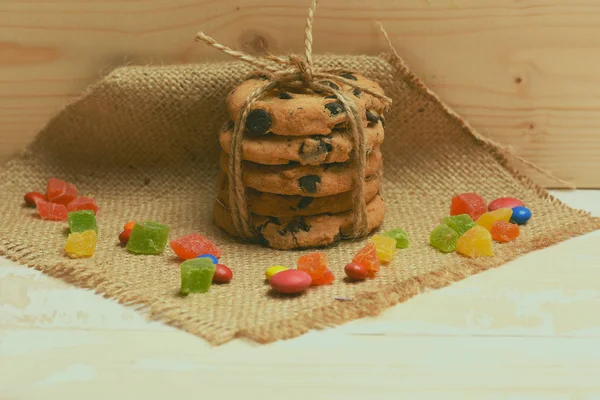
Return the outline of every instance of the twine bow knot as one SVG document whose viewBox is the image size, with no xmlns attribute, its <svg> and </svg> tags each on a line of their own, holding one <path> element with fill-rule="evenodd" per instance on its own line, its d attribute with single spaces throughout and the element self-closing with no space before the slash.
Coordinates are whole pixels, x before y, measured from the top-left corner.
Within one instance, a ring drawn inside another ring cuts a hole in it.
<svg viewBox="0 0 600 400">
<path fill-rule="evenodd" d="M 315 67 L 312 57 L 312 22 L 318 0 L 313 0 L 309 11 L 305 29 L 304 58 L 293 53 L 286 57 L 279 57 L 269 53 L 262 58 L 255 57 L 243 52 L 234 50 L 219 43 L 211 37 L 201 32 L 197 34 L 196 39 L 257 68 L 269 78 L 269 82 L 258 88 L 246 98 L 235 122 L 230 144 L 228 177 L 229 185 L 229 205 L 235 230 L 243 237 L 252 238 L 256 236 L 251 223 L 251 215 L 248 208 L 245 190 L 242 179 L 242 140 L 247 117 L 252 109 L 252 105 L 266 94 L 275 89 L 309 89 L 315 92 L 335 96 L 349 116 L 348 121 L 354 147 L 350 162 L 356 172 L 353 193 L 353 236 L 358 237 L 368 234 L 367 207 L 364 194 L 365 187 L 367 156 L 363 123 L 363 117 L 353 98 L 329 82 L 336 81 L 380 99 L 388 108 L 392 101 L 389 97 L 360 86 L 354 81 L 346 79 L 339 74 L 350 71 L 332 69 L 326 70 Z M 389 40 L 382 27 L 380 26 L 384 35 Z"/>
</svg>

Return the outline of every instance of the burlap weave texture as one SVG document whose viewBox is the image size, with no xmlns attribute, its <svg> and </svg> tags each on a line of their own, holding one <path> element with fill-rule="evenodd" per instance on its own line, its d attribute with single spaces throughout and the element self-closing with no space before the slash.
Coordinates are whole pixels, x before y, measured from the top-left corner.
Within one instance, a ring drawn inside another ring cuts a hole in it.
<svg viewBox="0 0 600 400">
<path fill-rule="evenodd" d="M 377 313 L 428 288 L 438 288 L 566 238 L 600 228 L 600 220 L 559 203 L 508 165 L 498 150 L 482 143 L 462 120 L 446 108 L 392 55 L 373 56 L 324 56 L 316 58 L 316 64 L 330 68 L 343 67 L 356 70 L 379 82 L 395 103 L 386 118 L 384 197 L 387 205 L 385 228 L 404 227 L 412 237 L 409 249 L 399 251 L 393 264 L 383 267 L 376 279 L 353 285 L 343 280 L 343 267 L 365 242 L 344 242 L 325 251 L 337 280 L 334 285 L 313 288 L 301 297 L 283 298 L 271 295 L 263 277 L 265 268 L 276 263 L 294 267 L 300 252 L 286 252 L 235 242 L 211 224 L 219 154 L 217 131 L 226 118 L 225 96 L 251 69 L 239 62 L 163 67 L 126 67 L 114 71 L 56 116 L 22 155 L 8 163 L 0 173 L 0 254 L 127 304 L 141 308 L 150 316 L 219 344 L 240 336 L 263 342 L 294 337 L 314 328 L 322 328 Z M 441 254 L 428 245 L 428 234 L 447 213 L 451 196 L 464 191 L 477 191 L 489 200 L 504 195 L 519 197 L 534 211 L 534 218 L 516 242 L 496 246 L 494 258 L 470 260 L 457 254 Z M 128 220 L 155 220 L 171 225 L 171 239 L 196 231 L 214 239 L 224 252 L 223 260 L 236 274 L 229 285 L 213 286 L 209 294 L 179 297 L 179 261 L 169 248 L 160 256 L 134 256 L 118 245 L 117 236 Z M 29 190 L 41 190 L 51 175 L 74 182 L 83 194 L 94 194 L 101 208 L 99 245 L 93 259 L 69 260 L 63 253 L 66 224 L 39 220 L 34 210 L 22 207 L 22 195 Z"/>
</svg>

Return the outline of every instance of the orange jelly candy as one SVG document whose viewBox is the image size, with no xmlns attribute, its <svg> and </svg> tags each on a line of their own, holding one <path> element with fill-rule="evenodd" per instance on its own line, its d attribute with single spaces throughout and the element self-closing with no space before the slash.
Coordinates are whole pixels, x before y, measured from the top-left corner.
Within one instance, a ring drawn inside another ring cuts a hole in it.
<svg viewBox="0 0 600 400">
<path fill-rule="evenodd" d="M 68 221 L 68 214 L 65 205 L 48 202 L 44 200 L 38 200 L 36 203 L 36 207 L 39 215 L 42 219 L 46 220 L 59 221 Z"/>
<path fill-rule="evenodd" d="M 67 211 L 69 212 L 85 210 L 90 210 L 97 214 L 99 208 L 94 199 L 90 197 L 83 196 L 77 198 L 70 202 L 67 206 Z"/>
<path fill-rule="evenodd" d="M 335 281 L 335 277 L 331 271 L 327 269 L 323 275 L 320 278 L 312 280 L 312 285 L 323 285 L 330 284 Z"/>
<path fill-rule="evenodd" d="M 520 230 L 518 225 L 504 221 L 498 221 L 493 224 L 491 230 L 491 234 L 493 239 L 498 242 L 509 242 L 515 240 L 520 234 Z"/>
<path fill-rule="evenodd" d="M 378 257 L 375 244 L 371 242 L 360 250 L 354 257 L 352 261 L 365 267 L 369 273 L 369 277 L 373 277 L 380 268 L 380 261 Z"/>
<path fill-rule="evenodd" d="M 327 270 L 327 263 L 326 254 L 321 252 L 313 253 L 301 256 L 298 260 L 298 265 L 297 269 L 309 274 L 313 280 L 313 283 L 323 277 Z"/>
<path fill-rule="evenodd" d="M 476 193 L 463 193 L 452 198 L 450 213 L 451 216 L 467 214 L 475 221 L 484 213 L 487 211 L 487 203 L 483 197 Z"/>
<path fill-rule="evenodd" d="M 195 233 L 179 238 L 170 242 L 170 245 L 173 251 L 182 259 L 186 260 L 195 258 L 202 254 L 211 254 L 217 258 L 221 258 L 221 250 L 213 243 L 210 240 L 199 234 Z"/>
<path fill-rule="evenodd" d="M 50 202 L 55 203 L 66 205 L 77 198 L 77 190 L 75 186 L 64 181 L 56 178 L 50 178 L 47 184 L 47 188 L 46 197 Z"/>
</svg>

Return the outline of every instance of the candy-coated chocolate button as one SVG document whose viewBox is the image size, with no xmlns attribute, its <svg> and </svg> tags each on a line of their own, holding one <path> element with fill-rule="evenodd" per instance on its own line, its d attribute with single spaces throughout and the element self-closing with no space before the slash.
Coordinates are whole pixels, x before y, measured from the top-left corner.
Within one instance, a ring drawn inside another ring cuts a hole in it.
<svg viewBox="0 0 600 400">
<path fill-rule="evenodd" d="M 269 267 L 266 271 L 265 274 L 266 279 L 269 280 L 276 274 L 283 271 L 288 270 L 289 268 L 284 266 L 278 265 L 277 265 Z"/>
<path fill-rule="evenodd" d="M 223 264 L 216 264 L 216 269 L 212 279 L 214 283 L 226 283 L 231 281 L 233 277 L 233 274 L 230 268 Z"/>
<path fill-rule="evenodd" d="M 279 293 L 289 294 L 293 294 L 302 292 L 310 286 L 312 282 L 310 275 L 305 272 L 297 270 L 287 270 L 278 273 L 271 278 L 269 282 L 272 288 Z"/>
<path fill-rule="evenodd" d="M 519 225 L 522 225 L 528 222 L 532 215 L 531 211 L 527 208 L 523 206 L 517 206 L 512 209 L 513 212 L 510 221 Z"/>
<path fill-rule="evenodd" d="M 206 253 L 208 254 L 202 254 L 197 257 L 198 258 L 209 258 L 214 264 L 218 264 L 218 258 L 211 254 Z"/>
<path fill-rule="evenodd" d="M 350 263 L 346 265 L 344 270 L 346 274 L 350 279 L 357 280 L 363 280 L 367 279 L 368 275 L 368 270 L 363 266 L 357 263 Z"/>
<path fill-rule="evenodd" d="M 511 209 L 518 206 L 524 206 L 524 203 L 520 200 L 515 198 L 509 197 L 503 197 L 493 200 L 488 206 L 488 211 L 493 211 L 502 208 L 511 208 Z"/>
</svg>

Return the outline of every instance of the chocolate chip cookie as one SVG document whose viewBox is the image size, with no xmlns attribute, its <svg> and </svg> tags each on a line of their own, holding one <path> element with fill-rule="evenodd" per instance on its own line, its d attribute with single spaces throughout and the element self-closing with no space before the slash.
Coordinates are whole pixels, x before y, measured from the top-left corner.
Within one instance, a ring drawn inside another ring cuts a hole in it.
<svg viewBox="0 0 600 400">
<path fill-rule="evenodd" d="M 328 135 L 337 127 L 344 125 L 348 120 L 348 114 L 341 103 L 333 96 L 322 93 L 316 93 L 309 89 L 296 89 L 291 91 L 272 90 L 252 105 L 245 124 L 245 131 L 247 135 L 256 136 L 271 134 L 289 136 Z M 322 81 L 327 85 L 341 90 L 352 96 L 359 111 L 363 116 L 363 123 L 365 128 L 370 121 L 378 120 L 383 123 L 384 104 L 380 99 L 347 85 L 330 81 Z M 257 89 L 268 83 L 260 75 L 243 82 L 230 93 L 227 98 L 227 104 L 230 120 L 236 120 L 242 106 L 248 97 Z M 341 76 L 375 92 L 383 94 L 382 88 L 376 83 L 359 74 L 346 73 Z"/>
<path fill-rule="evenodd" d="M 344 129 L 338 129 L 327 135 L 295 136 L 283 136 L 270 134 L 259 137 L 245 137 L 242 143 L 242 159 L 266 165 L 282 165 L 296 162 L 302 165 L 315 165 L 327 163 L 345 162 L 349 160 L 353 145 L 351 133 Z M 374 123 L 369 123 L 364 132 L 366 145 L 368 151 L 382 143 L 384 139 L 384 131 L 382 122 L 378 119 Z M 230 121 L 222 127 L 219 138 L 222 149 L 229 154 L 234 122 Z"/>
<path fill-rule="evenodd" d="M 353 222 L 353 215 L 352 210 L 336 214 L 323 214 L 305 217 L 301 216 L 284 218 L 268 217 L 253 215 L 252 220 L 252 225 L 265 245 L 278 249 L 296 249 L 325 246 L 333 244 L 341 239 L 348 238 L 351 234 Z M 367 218 L 369 232 L 382 225 L 385 213 L 385 205 L 381 197 L 377 195 L 367 205 Z M 214 206 L 214 222 L 230 235 L 237 236 L 234 228 L 229 210 L 217 201 Z"/>
<path fill-rule="evenodd" d="M 298 165 L 294 164 L 271 166 L 259 164 L 247 161 L 242 161 L 242 180 L 244 185 L 258 191 L 284 195 L 297 195 L 315 197 L 329 196 L 353 190 L 356 174 L 356 169 L 350 162 L 315 165 Z M 382 156 L 379 148 L 375 148 L 367 155 L 366 176 L 375 175 L 382 165 Z M 229 156 L 222 151 L 220 159 L 221 168 L 226 174 L 229 168 Z"/>
<path fill-rule="evenodd" d="M 254 214 L 265 216 L 282 217 L 305 216 L 329 213 L 338 213 L 352 209 L 353 205 L 352 192 L 346 192 L 335 195 L 320 197 L 298 196 L 289 196 L 260 192 L 250 188 L 246 188 L 246 193 L 249 209 Z M 217 194 L 217 198 L 225 207 L 229 207 L 229 189 L 227 177 L 224 173 L 220 173 L 218 179 Z M 374 175 L 367 178 L 365 186 L 365 199 L 368 203 L 379 193 L 380 187 L 380 180 L 378 175 Z"/>
</svg>

